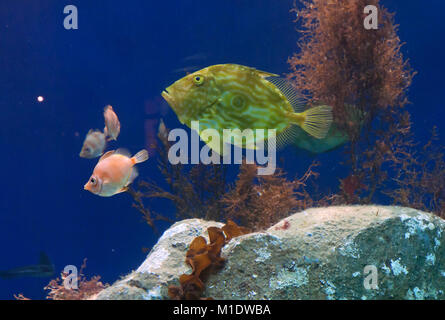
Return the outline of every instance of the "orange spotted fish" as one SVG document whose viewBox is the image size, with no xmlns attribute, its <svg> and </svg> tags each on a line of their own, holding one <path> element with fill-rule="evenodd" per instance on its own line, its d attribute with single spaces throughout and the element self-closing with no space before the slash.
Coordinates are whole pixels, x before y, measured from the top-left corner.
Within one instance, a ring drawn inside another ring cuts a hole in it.
<svg viewBox="0 0 445 320">
<path fill-rule="evenodd" d="M 296 91 L 288 81 L 274 74 L 257 70 L 250 67 L 233 64 L 219 64 L 202 69 L 180 79 L 163 91 L 162 95 L 176 113 L 180 121 L 190 127 L 192 121 L 199 121 L 200 135 L 210 148 L 220 153 L 221 143 L 215 139 L 210 141 L 201 134 L 203 129 L 214 129 L 218 131 L 219 136 L 224 138 L 223 129 L 238 129 L 242 131 L 246 129 L 276 129 L 278 147 L 292 142 L 296 137 L 294 128 L 301 128 L 310 135 L 318 139 L 325 139 L 333 120 L 331 107 L 324 105 L 316 106 L 308 109 Z M 242 147 L 252 147 L 251 141 L 242 141 Z M 231 140 L 222 142 L 237 144 Z"/>
<path fill-rule="evenodd" d="M 90 129 L 85 139 L 79 156 L 83 158 L 87 158 L 90 159 L 98 157 L 102 155 L 105 149 L 106 145 L 106 139 L 104 134 L 99 130 L 94 130 Z"/>
<path fill-rule="evenodd" d="M 119 149 L 115 151 L 109 151 L 100 158 L 90 178 L 83 188 L 97 195 L 105 197 L 109 197 L 127 190 L 129 184 L 131 184 L 138 175 L 138 172 L 135 166 L 138 163 L 145 162 L 148 158 L 148 153 L 146 150 L 142 150 L 132 157 L 130 155 L 126 149 Z"/>
<path fill-rule="evenodd" d="M 107 141 L 113 140 L 117 140 L 117 138 L 120 132 L 120 123 L 118 118 L 111 105 L 109 105 L 105 107 L 104 112 L 105 126 L 104 130 L 104 134 L 108 137 Z"/>
</svg>

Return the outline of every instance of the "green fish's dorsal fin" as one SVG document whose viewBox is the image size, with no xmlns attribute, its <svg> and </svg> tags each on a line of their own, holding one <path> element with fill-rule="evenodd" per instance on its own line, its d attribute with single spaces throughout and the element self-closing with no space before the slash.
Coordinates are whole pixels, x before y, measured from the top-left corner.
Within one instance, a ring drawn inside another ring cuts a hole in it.
<svg viewBox="0 0 445 320">
<path fill-rule="evenodd" d="M 253 72 L 262 78 L 273 77 L 278 77 L 279 75 L 264 71 L 259 70 L 255 68 L 242 65 L 229 63 L 230 64 L 226 64 L 216 65 L 216 66 L 224 68 L 230 67 L 228 68 L 238 69 L 246 71 L 249 70 Z"/>
<path fill-rule="evenodd" d="M 301 135 L 302 131 L 297 125 L 291 124 L 290 126 L 286 128 L 283 132 L 279 133 L 276 137 L 276 150 L 278 151 L 291 144 L 293 144 L 301 138 Z M 264 143 L 264 146 L 265 150 L 268 150 L 269 144 L 267 139 Z"/>
<path fill-rule="evenodd" d="M 259 76 L 263 78 L 274 77 L 279 77 L 279 75 L 263 71 L 255 69 L 254 69 Z"/>
<path fill-rule="evenodd" d="M 302 97 L 295 88 L 294 88 L 289 80 L 281 77 L 267 77 L 266 80 L 273 84 L 285 97 L 293 108 L 294 112 L 298 113 L 303 112 L 306 108 L 304 99 Z"/>
</svg>

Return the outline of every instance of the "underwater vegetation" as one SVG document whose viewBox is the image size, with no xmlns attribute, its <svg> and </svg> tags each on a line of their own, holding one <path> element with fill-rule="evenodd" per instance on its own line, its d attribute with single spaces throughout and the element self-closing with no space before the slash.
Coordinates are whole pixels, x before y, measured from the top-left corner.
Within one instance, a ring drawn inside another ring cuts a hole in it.
<svg viewBox="0 0 445 320">
<path fill-rule="evenodd" d="M 336 124 L 347 132 L 353 144 L 359 139 L 361 126 L 367 126 L 380 115 L 390 118 L 382 120 L 387 123 L 396 120 L 391 113 L 396 113 L 407 104 L 406 91 L 412 81 L 414 74 L 401 52 L 402 43 L 397 35 L 397 27 L 394 23 L 393 15 L 380 5 L 378 0 L 344 0 L 340 1 L 320 0 L 303 1 L 303 9 L 292 9 L 298 16 L 296 21 L 300 23 L 300 37 L 298 42 L 299 52 L 294 54 L 288 61 L 292 72 L 288 76 L 299 90 L 311 101 L 322 101 L 334 108 L 334 116 Z M 369 31 L 362 26 L 366 16 L 362 10 L 368 5 L 373 5 L 378 8 L 378 29 Z M 354 117 L 350 116 L 349 106 L 353 106 Z"/>
<path fill-rule="evenodd" d="M 266 229 L 288 215 L 293 210 L 304 209 L 312 205 L 313 201 L 305 188 L 307 181 L 319 175 L 313 170 L 317 163 L 312 164 L 301 177 L 291 181 L 287 179 L 283 170 L 277 169 L 273 175 L 258 175 L 258 165 L 244 163 L 240 165 L 238 176 L 234 184 L 228 184 L 226 180 L 227 165 L 205 165 L 185 166 L 181 164 L 171 165 L 167 155 L 171 142 L 167 140 L 168 130 L 163 124 L 158 135 L 160 143 L 157 147 L 157 153 L 159 154 L 158 167 L 163 175 L 168 188 L 166 189 L 155 182 L 148 180 L 139 181 L 138 186 L 132 188 L 128 191 L 134 200 L 133 207 L 137 208 L 143 215 L 147 223 L 155 230 L 154 221 L 159 220 L 167 220 L 160 215 L 151 211 L 149 207 L 144 205 L 143 199 L 168 199 L 176 206 L 176 219 L 201 218 L 206 220 L 223 221 L 232 220 L 236 221 L 242 226 L 256 231 Z"/>
<path fill-rule="evenodd" d="M 180 219 L 195 218 L 200 218 L 220 221 L 224 216 L 222 205 L 217 201 L 224 192 L 226 187 L 226 166 L 222 165 L 207 165 L 185 166 L 179 163 L 175 165 L 171 164 L 168 158 L 168 153 L 171 143 L 168 139 L 168 130 L 161 120 L 158 135 L 158 141 L 155 148 L 158 155 L 158 168 L 162 174 L 167 185 L 167 189 L 157 183 L 146 178 L 140 180 L 137 186 L 130 188 L 128 192 L 134 199 L 133 207 L 137 208 L 143 215 L 145 221 L 155 230 L 154 221 L 159 220 L 170 220 L 154 212 L 144 204 L 143 199 L 166 199 L 171 201 L 175 205 L 176 213 L 176 218 Z"/>
<path fill-rule="evenodd" d="M 52 279 L 44 289 L 49 291 L 46 298 L 52 300 L 86 300 L 99 292 L 108 286 L 108 284 L 103 284 L 100 280 L 101 276 L 94 276 L 89 279 L 84 275 L 84 271 L 86 267 L 86 260 L 85 258 L 79 270 L 77 280 L 77 288 L 66 288 L 65 283 L 69 274 L 62 272 L 60 278 Z M 31 300 L 27 298 L 22 294 L 18 294 L 13 297 L 18 300 Z"/>
<path fill-rule="evenodd" d="M 408 139 L 398 151 L 403 156 L 403 160 L 397 159 L 392 164 L 396 176 L 393 178 L 397 185 L 393 190 L 386 191 L 386 194 L 393 199 L 395 204 L 432 212 L 445 219 L 445 188 L 444 184 L 445 178 L 445 147 L 440 147 L 434 143 L 439 140 L 437 130 L 434 126 L 429 142 L 422 147 L 419 153 L 415 153 L 415 147 L 419 144 Z M 405 139 L 411 138 L 412 134 L 407 131 Z"/>
<path fill-rule="evenodd" d="M 286 179 L 284 170 L 277 169 L 273 175 L 257 175 L 257 165 L 243 163 L 240 167 L 239 175 L 235 184 L 222 198 L 221 201 L 225 206 L 224 208 L 227 218 L 239 221 L 241 225 L 252 229 L 256 231 L 265 229 L 273 225 L 282 219 L 288 216 L 291 212 L 303 210 L 309 207 L 313 206 L 314 201 L 305 187 L 309 179 L 319 176 L 313 169 L 318 163 L 313 163 L 307 170 L 302 177 L 291 181 Z"/>
<path fill-rule="evenodd" d="M 370 204 L 378 193 L 388 195 L 394 203 L 430 211 L 443 216 L 443 201 L 444 192 L 442 187 L 444 174 L 443 148 L 433 146 L 433 142 L 437 140 L 437 132 L 421 152 L 416 151 L 414 139 L 411 133 L 411 122 L 409 113 L 403 109 L 408 104 L 407 91 L 416 72 L 412 71 L 401 52 L 402 43 L 397 35 L 397 28 L 392 15 L 377 0 L 369 1 L 344 1 L 314 0 L 304 1 L 302 10 L 295 8 L 291 10 L 297 13 L 301 37 L 298 42 L 299 50 L 288 61 L 292 71 L 288 76 L 297 88 L 312 102 L 322 101 L 334 108 L 334 124 L 348 134 L 350 142 L 347 146 L 348 159 L 347 164 L 350 168 L 350 174 L 340 181 L 339 192 L 329 197 L 332 204 L 347 203 Z M 363 26 L 364 17 L 363 8 L 369 4 L 378 7 L 378 28 L 374 30 L 366 30 Z"/>
</svg>

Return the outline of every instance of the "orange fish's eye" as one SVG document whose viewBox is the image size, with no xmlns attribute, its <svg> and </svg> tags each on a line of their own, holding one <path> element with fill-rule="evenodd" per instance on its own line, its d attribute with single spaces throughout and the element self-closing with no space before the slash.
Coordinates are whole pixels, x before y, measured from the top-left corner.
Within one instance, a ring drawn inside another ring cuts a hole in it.
<svg viewBox="0 0 445 320">
<path fill-rule="evenodd" d="M 199 86 L 200 85 L 202 85 L 204 81 L 204 77 L 201 75 L 195 75 L 193 79 L 195 84 Z"/>
<path fill-rule="evenodd" d="M 90 182 L 94 185 L 96 185 L 97 181 L 96 178 L 92 177 L 90 180 Z"/>
</svg>

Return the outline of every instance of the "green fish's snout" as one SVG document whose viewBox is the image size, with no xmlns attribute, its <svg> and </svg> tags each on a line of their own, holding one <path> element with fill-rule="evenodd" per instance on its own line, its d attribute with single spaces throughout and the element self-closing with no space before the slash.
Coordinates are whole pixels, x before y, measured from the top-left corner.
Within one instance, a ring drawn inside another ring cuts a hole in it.
<svg viewBox="0 0 445 320">
<path fill-rule="evenodd" d="M 169 105 L 173 107 L 174 103 L 174 99 L 172 95 L 171 95 L 169 91 L 171 91 L 170 87 L 169 87 L 161 93 L 162 97 L 166 100 Z"/>
<path fill-rule="evenodd" d="M 186 98 L 187 94 L 187 88 L 182 87 L 177 83 L 175 83 L 166 88 L 161 94 L 162 96 L 167 102 L 177 115 L 179 119 L 183 124 L 185 120 L 183 118 L 186 111 L 184 106 L 185 104 L 184 102 Z"/>
<path fill-rule="evenodd" d="M 174 88 L 174 85 L 171 85 L 162 92 L 162 96 L 172 108 L 178 115 L 182 113 L 182 107 L 181 109 L 182 102 L 184 98 L 184 93 L 180 92 L 182 91 Z"/>
</svg>

